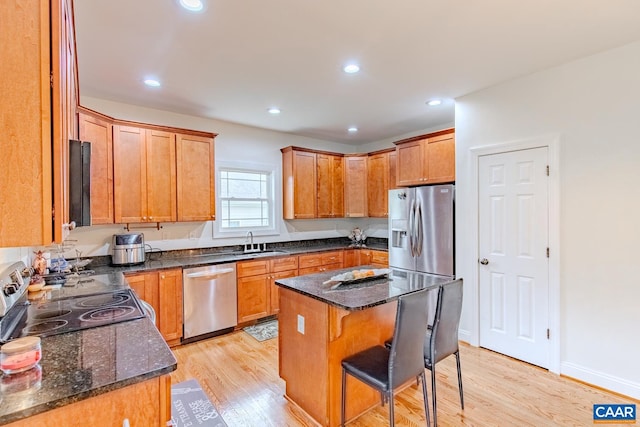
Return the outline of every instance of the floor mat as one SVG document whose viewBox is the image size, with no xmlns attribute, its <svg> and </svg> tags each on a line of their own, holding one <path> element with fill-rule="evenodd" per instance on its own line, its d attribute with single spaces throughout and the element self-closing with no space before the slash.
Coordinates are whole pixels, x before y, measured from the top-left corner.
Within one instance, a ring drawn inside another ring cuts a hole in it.
<svg viewBox="0 0 640 427">
<path fill-rule="evenodd" d="M 171 415 L 173 426 L 178 427 L 196 426 L 207 427 L 227 427 L 221 416 L 203 391 L 196 379 L 191 379 L 186 381 L 172 385 L 171 389 L 172 411 Z"/>
<path fill-rule="evenodd" d="M 278 320 L 273 320 L 265 322 L 250 326 L 242 329 L 254 338 L 259 341 L 263 341 L 274 338 L 278 336 Z"/>
</svg>

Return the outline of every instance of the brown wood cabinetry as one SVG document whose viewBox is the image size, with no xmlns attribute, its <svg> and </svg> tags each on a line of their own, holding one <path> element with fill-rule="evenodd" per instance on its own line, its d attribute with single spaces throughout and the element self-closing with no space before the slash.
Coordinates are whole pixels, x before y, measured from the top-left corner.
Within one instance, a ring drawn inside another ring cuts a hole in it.
<svg viewBox="0 0 640 427">
<path fill-rule="evenodd" d="M 449 182 L 455 181 L 455 138 L 453 128 L 432 134 L 396 142 L 397 166 L 397 186 L 407 186 Z"/>
<path fill-rule="evenodd" d="M 275 284 L 275 280 L 298 275 L 298 256 L 288 256 L 269 259 L 245 261 L 236 263 L 237 276 L 238 324 L 262 318 L 279 312 L 279 289 Z"/>
<path fill-rule="evenodd" d="M 367 155 L 350 155 L 344 157 L 345 167 L 345 188 L 344 192 L 345 206 L 345 217 L 366 217 L 368 213 L 367 210 Z"/>
<path fill-rule="evenodd" d="M 299 274 L 302 275 L 337 269 L 343 268 L 344 256 L 344 250 L 338 250 L 336 251 L 323 252 L 301 255 L 299 257 Z"/>
<path fill-rule="evenodd" d="M 316 169 L 316 153 L 311 151 L 306 151 L 292 147 L 287 147 L 282 149 L 283 174 L 283 215 L 284 219 L 309 219 L 316 218 L 317 214 Z"/>
<path fill-rule="evenodd" d="M 176 134 L 177 185 L 177 221 L 205 221 L 215 219 L 214 148 L 214 138 L 181 134 Z"/>
<path fill-rule="evenodd" d="M 389 178 L 388 182 L 389 186 L 389 189 L 393 189 L 398 188 L 397 181 L 397 153 L 394 149 L 394 151 L 389 152 L 388 158 L 389 166 Z"/>
<path fill-rule="evenodd" d="M 342 155 L 334 155 L 322 153 L 317 153 L 316 157 L 317 175 L 317 218 L 332 218 L 344 216 L 344 163 Z"/>
<path fill-rule="evenodd" d="M 175 150 L 175 134 L 158 130 L 119 125 L 115 125 L 114 130 L 114 207 L 116 223 L 128 223 L 176 221 L 176 173 Z"/>
<path fill-rule="evenodd" d="M 107 224 L 114 224 L 113 197 L 113 125 L 111 120 L 92 111 L 79 107 L 79 140 L 91 142 L 91 171 L 90 175 L 91 185 L 91 215 L 92 225 Z"/>
<path fill-rule="evenodd" d="M 70 427 L 79 427 L 104 425 L 117 426 L 122 426 L 126 418 L 130 426 L 145 426 L 164 427 L 171 421 L 171 379 L 169 375 L 164 375 L 85 399 L 57 408 L 8 424 L 7 427 L 57 427 L 61 426 Z"/>
<path fill-rule="evenodd" d="M 182 337 L 182 330 L 183 320 L 182 313 L 183 305 L 182 282 L 182 269 L 171 269 L 152 272 L 136 274 L 127 274 L 126 279 L 130 286 L 136 293 L 139 297 L 147 302 L 153 307 L 156 314 L 156 324 L 165 341 L 171 346 L 179 344 Z"/>
<path fill-rule="evenodd" d="M 4 160 L 0 188 L 2 207 L 0 214 L 0 247 L 12 247 L 46 245 L 63 240 L 68 219 L 67 164 L 69 139 L 77 136 L 75 113 L 78 97 L 72 5 L 69 0 L 41 0 L 26 2 L 0 2 L 1 25 L 0 62 L 0 91 L 2 95 L 0 106 L 0 125 L 4 137 L 0 149 L 0 157 Z"/>
<path fill-rule="evenodd" d="M 383 268 L 388 267 L 388 252 L 368 249 L 360 249 L 358 254 L 360 259 L 358 261 L 359 265 L 372 265 L 376 267 Z"/>
<path fill-rule="evenodd" d="M 367 162 L 368 177 L 367 181 L 368 217 L 388 217 L 388 191 L 390 187 L 390 157 L 391 151 L 370 153 Z"/>
</svg>

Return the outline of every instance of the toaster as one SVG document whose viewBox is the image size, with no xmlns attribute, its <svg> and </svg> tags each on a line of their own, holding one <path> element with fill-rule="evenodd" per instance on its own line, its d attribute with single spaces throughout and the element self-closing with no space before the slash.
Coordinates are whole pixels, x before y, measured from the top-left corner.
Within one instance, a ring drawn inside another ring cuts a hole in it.
<svg viewBox="0 0 640 427">
<path fill-rule="evenodd" d="M 145 262 L 145 250 L 144 237 L 143 233 L 131 233 L 127 234 L 114 234 L 112 244 L 112 265 L 116 266 L 125 265 L 131 265 L 140 264 Z"/>
</svg>

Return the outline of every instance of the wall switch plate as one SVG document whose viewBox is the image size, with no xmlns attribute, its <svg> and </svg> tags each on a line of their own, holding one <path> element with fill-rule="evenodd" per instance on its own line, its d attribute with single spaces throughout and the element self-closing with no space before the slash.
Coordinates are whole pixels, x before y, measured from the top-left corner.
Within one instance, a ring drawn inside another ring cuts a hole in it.
<svg viewBox="0 0 640 427">
<path fill-rule="evenodd" d="M 301 315 L 297 315 L 297 331 L 302 334 L 304 335 L 305 333 L 305 318 Z"/>
</svg>

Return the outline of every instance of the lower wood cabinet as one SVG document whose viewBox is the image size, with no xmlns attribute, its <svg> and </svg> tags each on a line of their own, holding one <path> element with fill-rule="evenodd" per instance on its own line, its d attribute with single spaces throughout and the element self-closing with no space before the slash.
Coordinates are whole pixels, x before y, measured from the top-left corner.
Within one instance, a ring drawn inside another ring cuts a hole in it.
<svg viewBox="0 0 640 427">
<path fill-rule="evenodd" d="M 166 427 L 171 419 L 171 380 L 169 375 L 164 375 L 79 401 L 57 408 L 8 424 L 7 427 L 57 427 L 61 426 L 70 427 L 103 426 L 123 426 L 125 419 L 129 421 L 130 426 Z"/>
<path fill-rule="evenodd" d="M 275 280 L 298 275 L 298 256 L 288 256 L 269 259 L 245 261 L 236 263 L 237 277 L 238 324 L 262 318 L 279 312 L 279 289 L 275 284 Z"/>
<path fill-rule="evenodd" d="M 156 324 L 165 341 L 171 346 L 178 345 L 182 337 L 183 325 L 183 311 L 182 274 L 182 269 L 172 269 L 152 272 L 136 274 L 127 274 L 126 277 L 129 284 L 139 297 L 149 303 L 154 309 L 156 313 Z"/>
<path fill-rule="evenodd" d="M 324 252 L 302 255 L 299 256 L 299 274 L 302 275 L 338 269 L 343 268 L 344 254 L 344 250 L 334 251 Z"/>
<path fill-rule="evenodd" d="M 389 264 L 388 259 L 388 252 L 384 251 L 375 250 L 367 249 L 360 249 L 358 252 L 359 259 L 358 261 L 358 265 L 372 265 L 376 267 L 382 268 L 386 268 Z"/>
</svg>

